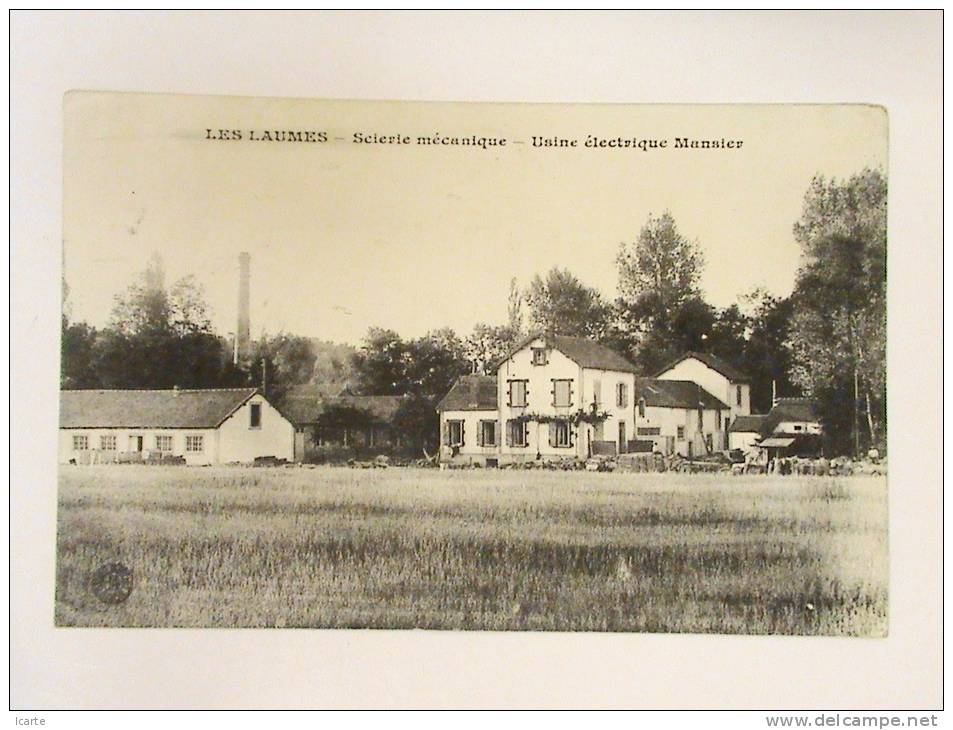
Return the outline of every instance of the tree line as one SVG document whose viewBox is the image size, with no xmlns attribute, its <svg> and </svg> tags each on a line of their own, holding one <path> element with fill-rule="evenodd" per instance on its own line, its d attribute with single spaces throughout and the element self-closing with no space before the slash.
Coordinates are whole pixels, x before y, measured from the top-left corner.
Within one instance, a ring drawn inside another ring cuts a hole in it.
<svg viewBox="0 0 953 730">
<path fill-rule="evenodd" d="M 102 330 L 69 319 L 68 290 L 64 289 L 61 384 L 63 388 L 226 387 L 267 383 L 269 395 L 277 400 L 293 385 L 310 384 L 327 395 L 327 383 L 344 384 L 355 394 L 409 394 L 397 425 L 424 445 L 437 430 L 433 407 L 462 373 L 491 371 L 495 362 L 531 330 L 592 338 L 626 355 L 648 376 L 687 350 L 713 353 L 751 376 L 752 410 L 763 413 L 770 409 L 773 395 L 811 395 L 818 403 L 830 453 L 847 453 L 886 442 L 886 181 L 880 171 L 868 169 L 843 181 L 816 175 L 805 195 L 801 215 L 792 228 L 802 254 L 793 292 L 784 298 L 756 288 L 725 308 L 706 302 L 700 284 L 705 262 L 701 245 L 683 235 L 670 212 L 650 216 L 634 241 L 621 243 L 616 255 L 617 292 L 610 298 L 558 265 L 521 287 L 511 279 L 506 322 L 478 324 L 464 337 L 445 327 L 408 340 L 391 330 L 371 326 L 359 348 L 330 356 L 311 339 L 284 333 L 256 340 L 242 362 L 233 363 L 231 341 L 213 332 L 201 289 L 190 276 L 166 286 L 161 259 L 153 257 L 138 280 L 117 297 L 109 323 Z"/>
</svg>

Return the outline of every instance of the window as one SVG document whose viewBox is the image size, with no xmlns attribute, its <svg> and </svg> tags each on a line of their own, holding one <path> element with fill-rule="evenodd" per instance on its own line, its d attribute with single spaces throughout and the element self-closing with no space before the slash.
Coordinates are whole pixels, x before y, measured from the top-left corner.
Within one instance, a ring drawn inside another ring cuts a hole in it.
<svg viewBox="0 0 953 730">
<path fill-rule="evenodd" d="M 259 429 L 261 426 L 261 403 L 250 404 L 250 429 Z"/>
<path fill-rule="evenodd" d="M 509 391 L 509 400 L 508 405 L 512 407 L 524 407 L 527 405 L 528 391 L 528 381 L 524 380 L 513 380 L 508 381 Z"/>
<path fill-rule="evenodd" d="M 801 425 L 795 425 L 794 424 L 793 429 L 795 432 L 799 432 L 803 430 L 803 426 Z"/>
<path fill-rule="evenodd" d="M 568 379 L 553 379 L 553 405 L 556 407 L 564 407 L 571 406 L 572 402 L 572 380 Z"/>
<path fill-rule="evenodd" d="M 572 446 L 572 434 L 570 424 L 566 421 L 552 421 L 550 424 L 550 446 L 560 448 L 568 448 Z"/>
<path fill-rule="evenodd" d="M 685 427 L 683 426 L 677 426 L 677 438 L 680 442 L 681 441 L 685 439 Z"/>
<path fill-rule="evenodd" d="M 483 420 L 480 422 L 479 435 L 479 446 L 496 446 L 496 421 L 490 420 Z"/>
<path fill-rule="evenodd" d="M 450 446 L 462 446 L 464 442 L 464 420 L 448 420 L 446 424 L 445 441 L 445 445 Z"/>
<path fill-rule="evenodd" d="M 532 348 L 532 361 L 533 365 L 540 366 L 546 365 L 548 363 L 547 352 L 545 348 Z"/>
<path fill-rule="evenodd" d="M 707 449 L 708 453 L 713 451 L 713 439 L 712 434 L 708 433 L 710 434 L 706 434 L 705 439 Z"/>
<path fill-rule="evenodd" d="M 172 435 L 156 435 L 156 450 L 163 452 L 172 452 Z"/>
<path fill-rule="evenodd" d="M 525 422 L 516 419 L 512 419 L 507 422 L 507 441 L 509 446 L 520 447 L 526 447 L 528 444 L 528 430 Z"/>
<path fill-rule="evenodd" d="M 628 402 L 628 391 L 626 383 L 618 383 L 616 387 L 616 403 L 618 407 L 626 407 Z"/>
<path fill-rule="evenodd" d="M 117 437 L 114 435 L 100 435 L 100 450 L 109 451 L 115 451 L 117 448 Z"/>
<path fill-rule="evenodd" d="M 89 443 L 88 436 L 84 435 L 75 435 L 72 437 L 73 451 L 84 451 L 89 449 Z"/>
<path fill-rule="evenodd" d="M 736 405 L 741 407 L 742 403 L 742 388 L 740 385 L 736 387 Z"/>
<path fill-rule="evenodd" d="M 660 435 L 660 427 L 637 427 L 637 434 L 640 436 L 656 436 Z"/>
<path fill-rule="evenodd" d="M 646 404 L 644 398 L 640 398 L 638 402 L 638 414 L 640 418 L 645 418 L 645 408 Z"/>
<path fill-rule="evenodd" d="M 601 380 L 596 378 L 593 382 L 593 404 L 597 407 L 601 405 L 602 401 L 602 393 Z"/>
<path fill-rule="evenodd" d="M 204 445 L 204 439 L 203 435 L 186 435 L 186 452 L 199 452 L 203 451 Z"/>
</svg>

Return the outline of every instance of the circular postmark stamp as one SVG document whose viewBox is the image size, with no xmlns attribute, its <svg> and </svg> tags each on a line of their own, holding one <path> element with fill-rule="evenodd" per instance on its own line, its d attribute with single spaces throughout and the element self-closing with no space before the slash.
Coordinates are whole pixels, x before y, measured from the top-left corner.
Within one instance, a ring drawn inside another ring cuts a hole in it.
<svg viewBox="0 0 953 730">
<path fill-rule="evenodd" d="M 103 564 L 92 575 L 90 581 L 90 588 L 95 596 L 104 603 L 113 605 L 122 603 L 127 600 L 132 591 L 133 585 L 133 571 L 121 562 L 111 561 Z"/>
</svg>

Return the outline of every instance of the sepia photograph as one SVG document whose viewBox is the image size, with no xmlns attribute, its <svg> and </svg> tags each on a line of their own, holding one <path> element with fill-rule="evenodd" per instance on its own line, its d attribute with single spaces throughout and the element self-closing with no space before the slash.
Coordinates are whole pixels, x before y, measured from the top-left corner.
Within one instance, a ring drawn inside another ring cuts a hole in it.
<svg viewBox="0 0 953 730">
<path fill-rule="evenodd" d="M 377 102 L 74 92 L 64 98 L 64 213 L 55 608 L 58 627 L 294 628 L 746 634 L 886 637 L 889 617 L 886 326 L 888 145 L 886 109 L 870 105 L 624 105 Z"/>
</svg>

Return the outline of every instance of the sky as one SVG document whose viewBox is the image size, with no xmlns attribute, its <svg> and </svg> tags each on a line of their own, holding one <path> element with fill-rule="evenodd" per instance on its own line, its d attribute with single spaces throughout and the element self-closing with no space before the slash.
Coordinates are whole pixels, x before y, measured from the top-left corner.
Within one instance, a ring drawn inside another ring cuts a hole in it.
<svg viewBox="0 0 953 730">
<path fill-rule="evenodd" d="M 287 332 L 357 345 L 370 326 L 388 327 L 409 338 L 446 325 L 465 336 L 477 322 L 505 323 L 511 277 L 524 287 L 534 275 L 560 265 L 609 297 L 616 296 L 616 257 L 620 244 L 634 242 L 648 217 L 670 210 L 682 235 L 698 242 L 706 259 L 701 288 L 710 303 L 724 307 L 757 286 L 782 296 L 791 292 L 800 253 L 791 231 L 813 175 L 846 178 L 868 167 L 887 168 L 887 117 L 874 106 L 744 105 L 573 105 L 358 102 L 166 95 L 71 93 L 65 103 L 64 184 L 64 269 L 72 318 L 100 326 L 108 321 L 114 298 L 132 282 L 154 251 L 163 255 L 168 283 L 191 274 L 204 289 L 216 331 L 224 335 L 235 331 L 239 252 L 251 254 L 251 334 Z M 355 135 L 504 138 L 504 147 L 353 143 Z M 327 143 L 257 141 L 265 130 L 306 130 L 327 135 Z M 585 147 L 588 136 L 604 139 L 667 140 L 666 149 Z M 675 138 L 741 141 L 734 149 L 675 149 Z M 533 147 L 533 137 L 577 140 L 577 147 Z M 242 140 L 210 140 L 206 129 L 242 130 Z"/>
</svg>

